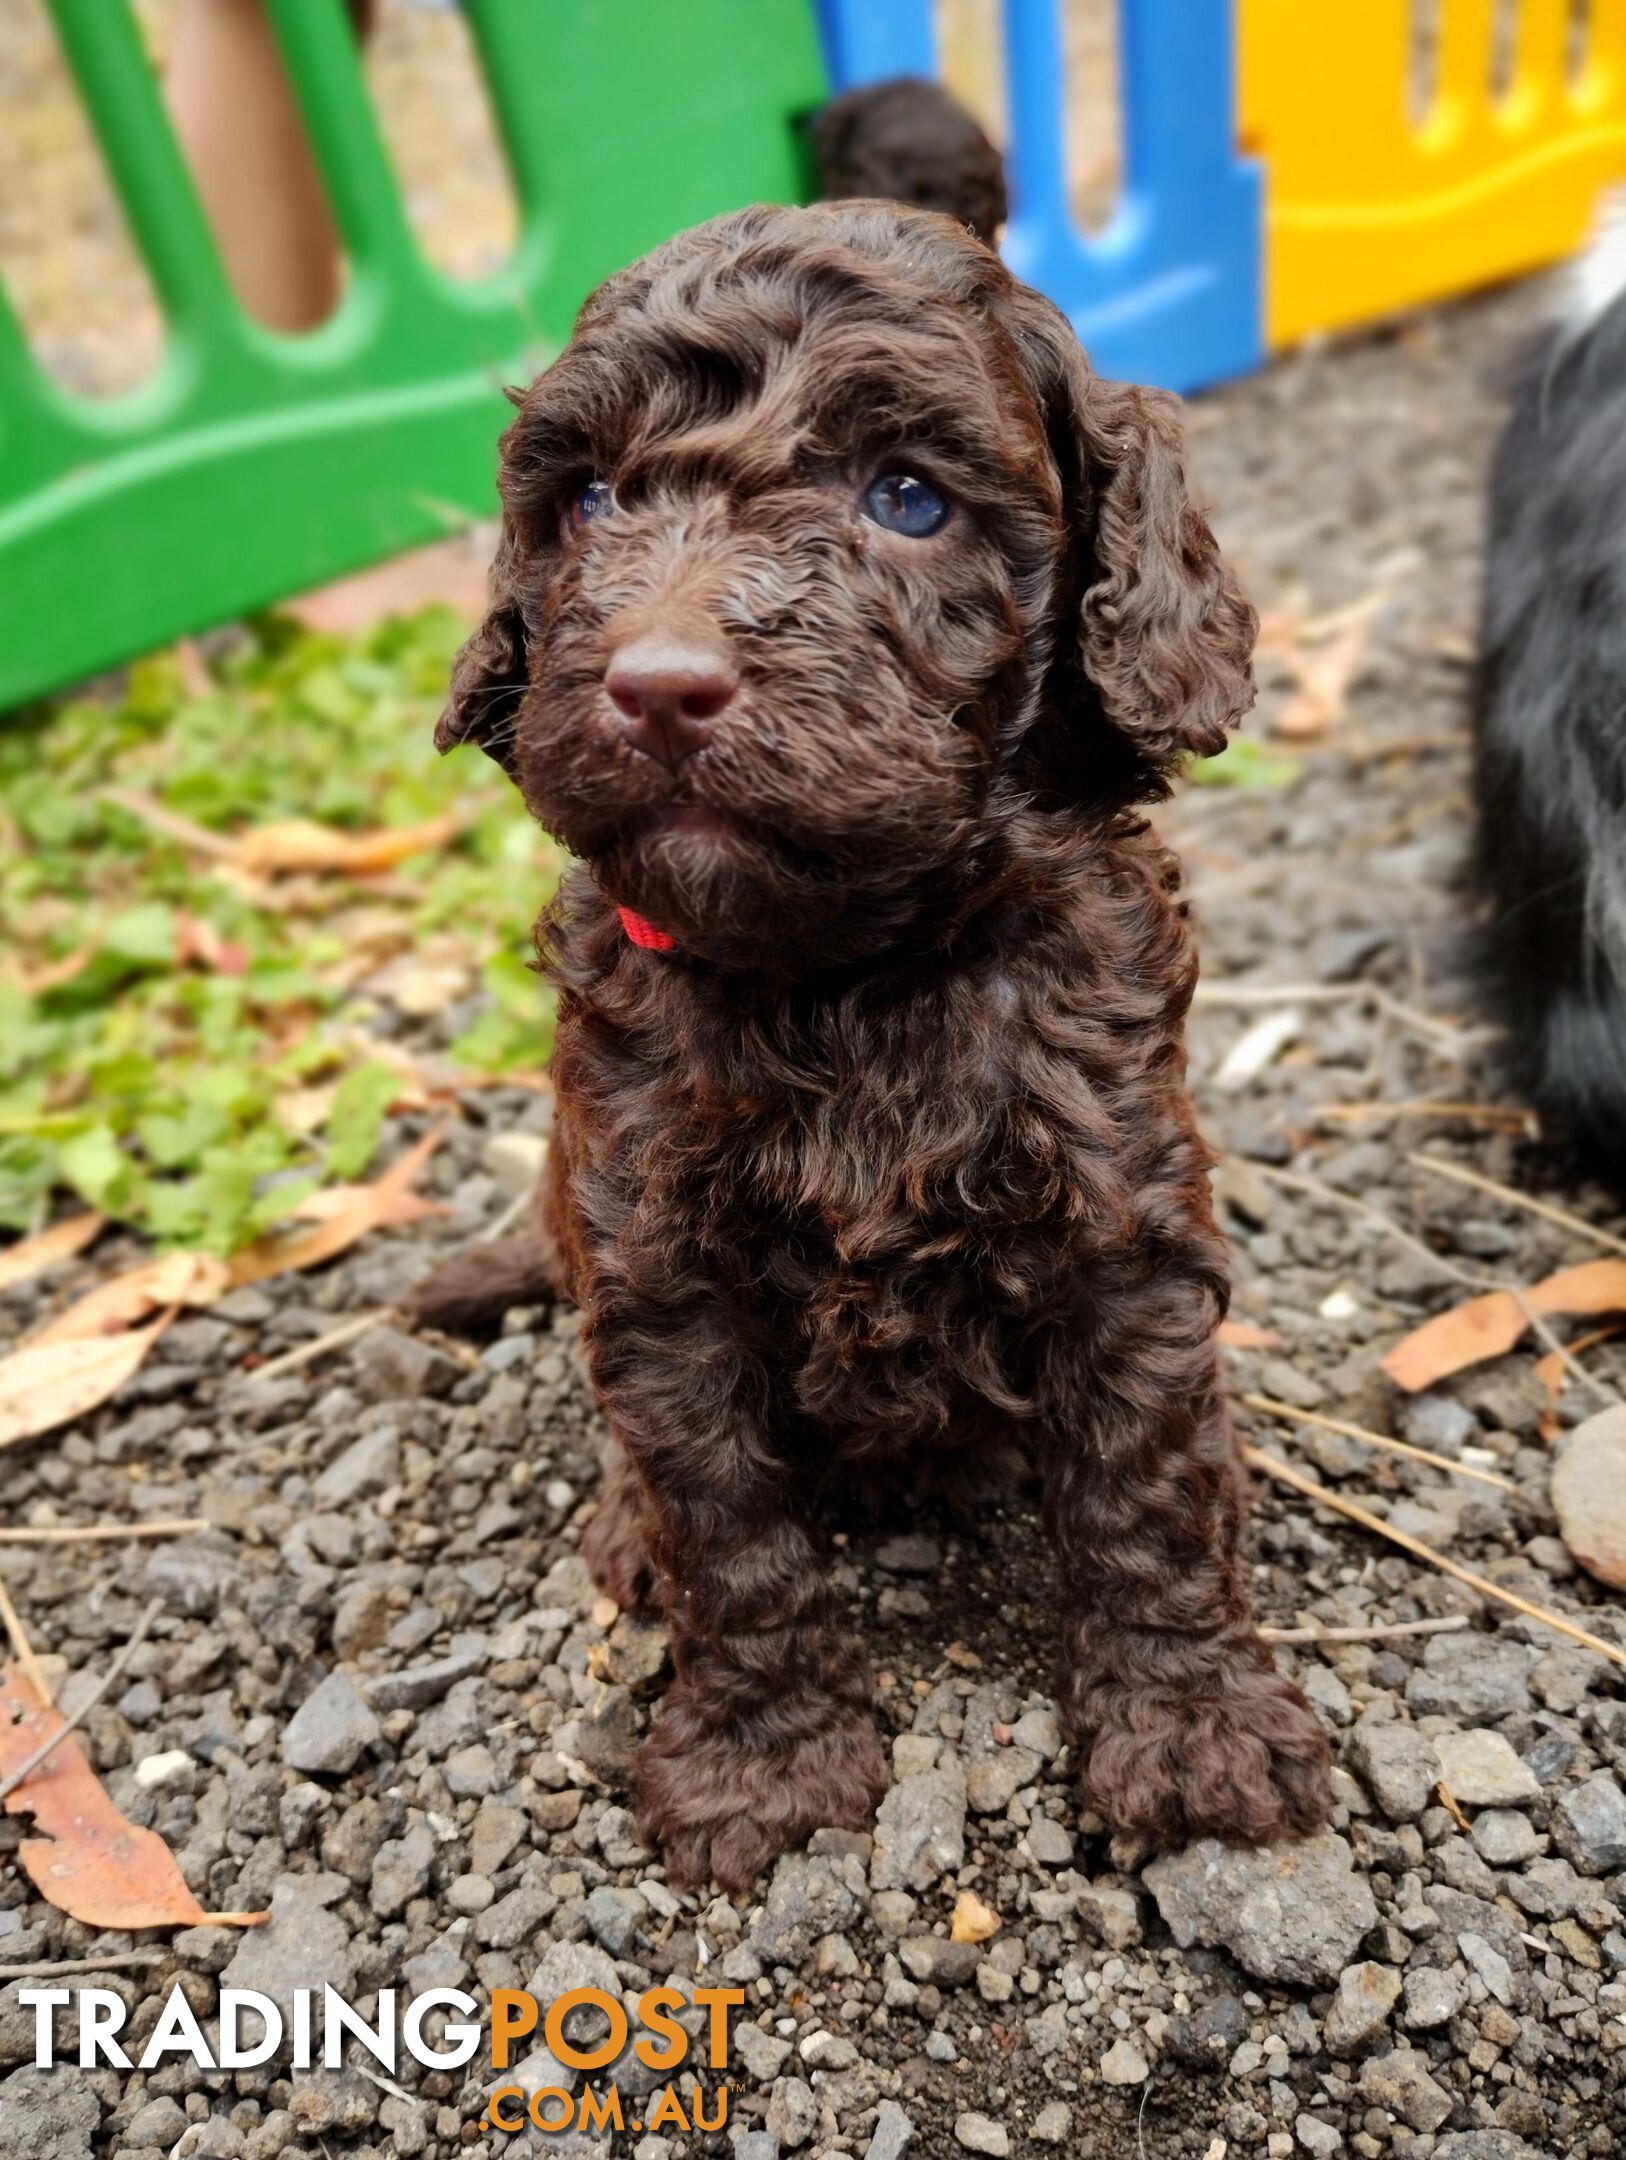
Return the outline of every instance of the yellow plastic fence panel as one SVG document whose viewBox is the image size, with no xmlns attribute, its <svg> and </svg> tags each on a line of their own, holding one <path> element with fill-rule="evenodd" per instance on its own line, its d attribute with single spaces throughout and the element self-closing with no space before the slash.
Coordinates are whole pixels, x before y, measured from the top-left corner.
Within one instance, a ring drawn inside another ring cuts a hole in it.
<svg viewBox="0 0 1626 2160">
<path fill-rule="evenodd" d="M 1241 130 L 1244 149 L 1263 158 L 1266 172 L 1265 306 L 1268 343 L 1280 345 L 1531 269 L 1573 251 L 1586 234 L 1602 189 L 1626 177 L 1626 0 L 1592 0 L 1576 23 L 1572 0 L 1436 0 L 1433 51 L 1426 47 L 1415 0 L 1239 0 Z M 1495 81 L 1499 14 L 1515 9 L 1508 80 Z M 1432 86 L 1420 113 L 1413 108 L 1418 69 Z"/>
</svg>

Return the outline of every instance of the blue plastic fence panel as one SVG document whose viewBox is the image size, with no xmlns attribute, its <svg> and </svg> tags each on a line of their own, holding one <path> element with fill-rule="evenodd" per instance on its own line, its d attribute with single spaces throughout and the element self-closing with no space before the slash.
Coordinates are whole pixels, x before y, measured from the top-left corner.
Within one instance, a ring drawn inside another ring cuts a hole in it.
<svg viewBox="0 0 1626 2160">
<path fill-rule="evenodd" d="M 1185 391 L 1256 366 L 1264 359 L 1262 284 L 1262 181 L 1257 165 L 1236 151 L 1232 0 L 1118 0 L 1124 177 L 1116 209 L 1103 232 L 1086 235 L 1071 214 L 1067 176 L 1062 0 L 1002 0 L 1010 137 L 1006 157 L 1014 206 L 1002 252 L 1015 274 L 1042 290 L 1065 311 L 1101 373 Z M 830 73 L 838 88 L 896 73 L 937 72 L 932 0 L 818 0 Z"/>
<path fill-rule="evenodd" d="M 828 71 L 835 90 L 897 76 L 934 77 L 938 72 L 936 41 L 931 1 L 896 0 L 815 0 Z"/>
</svg>

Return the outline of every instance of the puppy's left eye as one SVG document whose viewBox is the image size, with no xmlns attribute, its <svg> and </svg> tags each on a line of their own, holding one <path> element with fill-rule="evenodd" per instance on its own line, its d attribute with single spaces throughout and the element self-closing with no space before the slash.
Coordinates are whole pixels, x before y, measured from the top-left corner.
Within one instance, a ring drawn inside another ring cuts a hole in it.
<svg viewBox="0 0 1626 2160">
<path fill-rule="evenodd" d="M 616 507 L 611 484 L 601 479 L 595 479 L 581 489 L 571 503 L 570 522 L 573 528 L 580 530 L 612 513 Z"/>
<path fill-rule="evenodd" d="M 907 472 L 884 475 L 871 485 L 864 496 L 865 515 L 884 529 L 912 538 L 929 536 L 937 532 L 948 518 L 950 505 L 943 495 L 929 482 Z"/>
</svg>

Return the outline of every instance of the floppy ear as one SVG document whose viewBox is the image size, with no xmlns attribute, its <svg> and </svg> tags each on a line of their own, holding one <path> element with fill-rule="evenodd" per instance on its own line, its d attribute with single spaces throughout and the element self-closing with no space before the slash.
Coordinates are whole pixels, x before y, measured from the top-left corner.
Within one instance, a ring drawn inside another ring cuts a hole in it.
<svg viewBox="0 0 1626 2160">
<path fill-rule="evenodd" d="M 1080 658 L 1106 716 L 1145 761 L 1161 768 L 1186 753 L 1213 755 L 1255 699 L 1251 660 L 1258 619 L 1221 556 L 1207 520 L 1187 492 L 1178 401 L 1167 393 L 1103 380 L 1093 373 L 1066 319 L 1047 305 L 1023 324 L 1023 342 L 1044 402 L 1071 516 L 1079 538 Z"/>
<path fill-rule="evenodd" d="M 448 702 L 436 726 L 435 745 L 443 753 L 460 743 L 478 744 L 513 778 L 515 728 L 518 709 L 529 686 L 525 627 L 519 603 L 518 582 L 519 551 L 510 521 L 505 517 L 490 575 L 488 610 L 483 621 L 461 648 L 453 664 Z"/>
</svg>

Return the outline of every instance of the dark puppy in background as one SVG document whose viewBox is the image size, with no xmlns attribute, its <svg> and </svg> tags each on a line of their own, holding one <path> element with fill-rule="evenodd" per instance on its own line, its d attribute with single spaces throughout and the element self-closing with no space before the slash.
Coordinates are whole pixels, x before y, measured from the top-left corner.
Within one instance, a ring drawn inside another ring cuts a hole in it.
<svg viewBox="0 0 1626 2160">
<path fill-rule="evenodd" d="M 900 77 L 854 88 L 833 100 L 816 114 L 809 131 L 821 197 L 826 200 L 869 198 L 898 201 L 948 214 L 993 247 L 1008 216 L 1008 197 L 1002 157 L 974 117 L 938 83 L 920 78 Z"/>
<path fill-rule="evenodd" d="M 506 766 L 538 819 L 578 857 L 540 931 L 560 999 L 544 1244 L 466 1256 L 433 1281 L 419 1309 L 444 1320 L 552 1286 L 579 1300 L 589 1369 L 619 1449 L 586 1549 L 604 1589 L 665 1619 L 677 1674 L 636 1775 L 641 1821 L 678 1879 L 739 1885 L 816 1826 L 863 1824 L 885 1783 L 865 1651 L 844 1626 L 825 1568 L 813 1502 L 832 1472 L 911 1485 L 1023 1448 L 1040 1477 L 1061 1574 L 1059 1694 L 1091 1800 L 1115 1823 L 1172 1843 L 1206 1832 L 1253 1842 L 1316 1826 L 1330 1805 L 1324 1737 L 1254 1629 L 1237 1542 L 1243 1507 L 1214 1345 L 1228 1276 L 1184 1079 L 1183 1026 L 1196 968 L 1173 862 L 1140 813 L 1184 752 L 1213 753 L 1250 702 L 1253 620 L 1186 489 L 1174 401 L 1094 377 L 1065 319 L 948 218 L 874 203 L 742 211 L 674 239 L 589 299 L 567 351 L 527 392 L 503 443 L 504 527 L 489 618 L 460 656 L 440 743 L 478 742 Z"/>
<path fill-rule="evenodd" d="M 1475 701 L 1476 880 L 1488 913 L 1478 945 L 1486 1000 L 1503 1031 L 1507 1081 L 1581 1161 L 1626 1194 L 1626 208 L 1626 202 L 1574 275 L 1567 307 L 1530 351 L 1494 462 L 1484 605 Z"/>
</svg>

